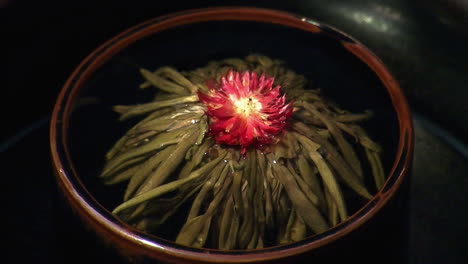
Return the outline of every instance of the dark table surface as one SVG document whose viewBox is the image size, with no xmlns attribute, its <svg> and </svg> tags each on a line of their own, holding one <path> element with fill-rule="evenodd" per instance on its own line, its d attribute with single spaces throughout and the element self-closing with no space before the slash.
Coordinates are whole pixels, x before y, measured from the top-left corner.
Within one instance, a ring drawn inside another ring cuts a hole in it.
<svg viewBox="0 0 468 264">
<path fill-rule="evenodd" d="M 6 96 L 2 96 L 3 121 L 0 144 L 3 183 L 4 205 L 3 214 L 6 218 L 7 248 L 6 263 L 114 263 L 105 248 L 76 219 L 60 199 L 55 184 L 49 156 L 48 127 L 49 116 L 58 92 L 72 70 L 89 53 L 104 41 L 130 26 L 162 14 L 192 8 L 225 5 L 250 5 L 280 9 L 305 15 L 336 27 L 355 37 L 380 56 L 397 78 L 406 94 L 414 114 L 416 146 L 410 184 L 408 254 L 405 260 L 409 263 L 468 263 L 468 147 L 468 48 L 468 3 L 463 0 L 406 1 L 402 0 L 372 1 L 368 0 L 338 1 L 177 1 L 148 7 L 135 1 L 98 7 L 87 2 L 73 2 L 74 8 L 49 1 L 20 1 L 0 1 L 0 24 L 3 34 L 2 41 L 6 46 L 2 62 L 6 62 L 6 85 L 2 83 L 2 91 L 6 91 Z"/>
</svg>

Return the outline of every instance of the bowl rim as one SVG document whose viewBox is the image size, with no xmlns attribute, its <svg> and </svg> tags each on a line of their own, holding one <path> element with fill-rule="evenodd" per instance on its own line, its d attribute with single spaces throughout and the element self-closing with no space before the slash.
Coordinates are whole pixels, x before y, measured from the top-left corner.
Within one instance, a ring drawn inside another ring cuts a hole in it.
<svg viewBox="0 0 468 264">
<path fill-rule="evenodd" d="M 249 7 L 216 7 L 214 8 L 193 9 L 157 17 L 141 23 L 126 30 L 102 44 L 85 58 L 72 73 L 61 90 L 53 110 L 50 127 L 50 145 L 53 165 L 58 185 L 73 210 L 104 239 L 114 241 L 117 248 L 161 260 L 170 260 L 174 258 L 179 260 L 215 263 L 223 262 L 230 263 L 263 261 L 284 258 L 303 253 L 326 245 L 348 234 L 365 223 L 381 210 L 395 194 L 409 171 L 412 159 L 414 140 L 412 120 L 410 110 L 405 97 L 397 82 L 382 61 L 365 46 L 347 34 L 335 28 L 304 16 L 272 9 Z M 222 21 L 228 20 L 271 23 L 295 28 L 313 33 L 324 33 L 334 38 L 369 67 L 378 77 L 386 88 L 397 116 L 399 127 L 398 146 L 394 162 L 384 185 L 379 192 L 360 209 L 341 223 L 324 232 L 294 243 L 254 250 L 237 250 L 225 251 L 213 249 L 199 249 L 178 245 L 173 242 L 158 238 L 135 229 L 114 216 L 97 201 L 93 198 L 79 178 L 73 166 L 68 149 L 67 137 L 68 123 L 74 101 L 83 85 L 91 75 L 115 54 L 138 40 L 165 30 L 195 22 Z"/>
</svg>

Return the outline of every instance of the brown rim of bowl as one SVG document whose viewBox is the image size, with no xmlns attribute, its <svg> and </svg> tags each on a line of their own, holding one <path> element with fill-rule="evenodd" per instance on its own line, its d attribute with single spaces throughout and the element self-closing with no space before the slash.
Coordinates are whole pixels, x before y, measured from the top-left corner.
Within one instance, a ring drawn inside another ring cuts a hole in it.
<svg viewBox="0 0 468 264">
<path fill-rule="evenodd" d="M 131 28 L 104 43 L 83 60 L 68 79 L 58 97 L 51 119 L 50 136 L 52 159 L 59 187 L 74 210 L 104 238 L 112 240 L 117 248 L 123 248 L 137 254 L 161 260 L 173 260 L 217 263 L 221 262 L 232 263 L 262 261 L 278 259 L 300 254 L 325 245 L 351 232 L 369 220 L 392 198 L 407 174 L 412 160 L 413 148 L 413 127 L 409 108 L 404 95 L 398 84 L 384 65 L 372 52 L 348 35 L 334 28 L 304 17 L 281 11 L 248 7 L 220 7 L 185 11 L 159 17 L 145 22 Z M 115 54 L 138 40 L 155 33 L 171 28 L 195 22 L 218 21 L 224 20 L 261 22 L 277 24 L 315 33 L 323 32 L 341 42 L 344 47 L 368 65 L 377 75 L 387 89 L 398 117 L 399 129 L 399 141 L 394 164 L 382 189 L 362 208 L 343 222 L 320 234 L 315 235 L 296 243 L 255 250 L 241 250 L 225 251 L 210 249 L 199 249 L 178 245 L 137 230 L 115 217 L 97 201 L 91 195 L 81 181 L 74 168 L 68 150 L 67 139 L 68 121 L 74 101 L 83 85 L 95 71 Z"/>
</svg>

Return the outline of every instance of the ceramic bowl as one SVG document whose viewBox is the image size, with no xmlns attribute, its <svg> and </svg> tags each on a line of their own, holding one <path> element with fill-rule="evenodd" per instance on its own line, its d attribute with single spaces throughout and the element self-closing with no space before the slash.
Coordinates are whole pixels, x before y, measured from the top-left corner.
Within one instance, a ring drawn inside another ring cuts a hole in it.
<svg viewBox="0 0 468 264">
<path fill-rule="evenodd" d="M 313 259 L 315 252 L 326 260 L 327 248 L 334 250 L 338 255 L 341 249 L 356 246 L 348 242 L 339 246 L 339 242 L 358 233 L 386 208 L 399 192 L 410 167 L 413 150 L 413 131 L 409 108 L 399 85 L 386 67 L 372 52 L 352 37 L 334 28 L 305 17 L 280 11 L 245 7 L 192 10 L 159 17 L 131 28 L 106 42 L 85 58 L 68 79 L 57 100 L 53 114 L 50 131 L 51 149 L 58 185 L 66 200 L 82 220 L 103 239 L 125 255 L 136 256 L 140 259 L 153 259 L 181 263 L 226 263 L 278 261 L 282 263 L 292 257 L 306 255 Z M 372 109 L 376 116 L 366 124 L 366 129 L 383 148 L 383 162 L 387 176 L 386 184 L 373 198 L 343 222 L 320 234 L 308 237 L 296 243 L 255 250 L 225 251 L 185 247 L 155 236 L 136 230 L 111 214 L 111 210 L 118 204 L 124 185 L 111 188 L 103 185 L 97 177 L 103 164 L 106 150 L 131 126 L 131 122 L 116 122 L 117 115 L 111 111 L 111 105 L 126 104 L 148 101 L 149 93 L 136 89 L 142 80 L 138 72 L 138 66 L 154 69 L 164 65 L 170 65 L 180 69 L 192 69 L 203 65 L 209 61 L 229 57 L 242 57 L 252 53 L 260 53 L 285 61 L 290 68 L 312 80 L 329 97 L 344 108 L 355 112 Z M 85 105 L 86 98 L 92 98 L 94 103 Z"/>
</svg>

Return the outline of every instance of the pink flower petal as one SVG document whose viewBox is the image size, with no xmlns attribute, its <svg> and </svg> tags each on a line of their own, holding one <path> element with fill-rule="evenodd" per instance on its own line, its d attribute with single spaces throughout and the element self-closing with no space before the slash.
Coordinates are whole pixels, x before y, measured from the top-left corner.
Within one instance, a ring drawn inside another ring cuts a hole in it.
<svg viewBox="0 0 468 264">
<path fill-rule="evenodd" d="M 208 93 L 198 93 L 200 101 L 206 105 L 206 113 L 210 118 L 210 133 L 214 138 L 218 144 L 237 145 L 241 145 L 241 153 L 245 154 L 250 145 L 260 148 L 275 141 L 275 137 L 285 128 L 287 119 L 292 115 L 292 103 L 286 104 L 286 96 L 281 94 L 279 84 L 273 88 L 274 79 L 264 74 L 259 77 L 256 73 L 247 71 L 241 74 L 235 71 L 229 70 L 226 75 L 221 77 L 219 83 L 212 81 L 207 81 Z"/>
</svg>

